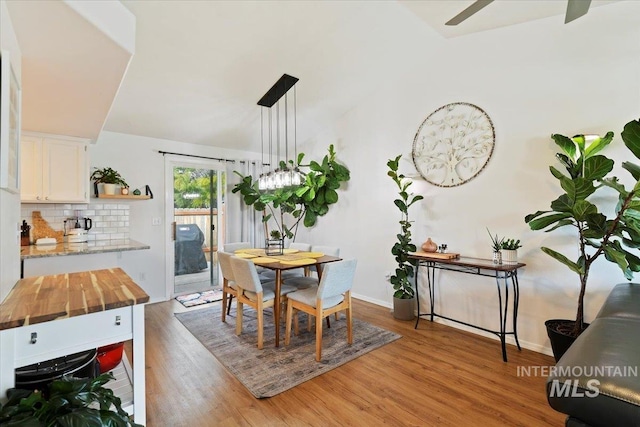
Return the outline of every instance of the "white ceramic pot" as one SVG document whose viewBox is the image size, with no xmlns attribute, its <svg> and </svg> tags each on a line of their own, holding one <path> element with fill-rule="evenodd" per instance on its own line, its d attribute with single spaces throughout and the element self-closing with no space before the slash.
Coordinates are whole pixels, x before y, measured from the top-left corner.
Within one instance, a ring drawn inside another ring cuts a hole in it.
<svg viewBox="0 0 640 427">
<path fill-rule="evenodd" d="M 506 264 L 514 264 L 518 262 L 517 259 L 517 250 L 509 250 L 503 249 L 501 250 L 502 254 L 502 262 Z"/>
<path fill-rule="evenodd" d="M 115 184 L 111 184 L 105 183 L 103 184 L 104 194 L 110 195 L 114 195 L 115 193 Z"/>
</svg>

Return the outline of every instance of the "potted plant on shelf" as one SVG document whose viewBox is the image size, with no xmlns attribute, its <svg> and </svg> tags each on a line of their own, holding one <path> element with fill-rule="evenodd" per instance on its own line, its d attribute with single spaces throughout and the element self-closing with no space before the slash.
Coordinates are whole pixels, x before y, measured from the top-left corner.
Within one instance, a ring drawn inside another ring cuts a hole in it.
<svg viewBox="0 0 640 427">
<path fill-rule="evenodd" d="M 408 213 L 410 206 L 423 198 L 423 196 L 410 194 L 407 190 L 412 185 L 412 181 L 408 179 L 402 174 L 398 174 L 399 161 L 402 155 L 400 155 L 386 163 L 389 168 L 388 174 L 397 185 L 399 198 L 395 199 L 394 204 L 401 212 L 400 227 L 400 233 L 396 235 L 398 240 L 393 246 L 391 250 L 397 264 L 394 274 L 389 277 L 394 290 L 394 318 L 401 320 L 412 320 L 415 316 L 414 312 L 415 300 L 415 292 L 411 280 L 414 276 L 414 270 L 415 264 L 408 258 L 409 252 L 416 252 L 416 246 L 411 241 L 411 224 Z"/>
<path fill-rule="evenodd" d="M 64 377 L 49 384 L 47 392 L 16 389 L 8 389 L 7 394 L 7 401 L 4 405 L 0 405 L 0 424 L 10 426 L 49 426 L 53 427 L 76 426 L 102 426 L 143 427 L 131 421 L 128 414 L 121 408 L 121 399 L 116 396 L 112 390 L 103 385 L 116 378 L 110 373 L 106 373 L 92 379 Z"/>
<path fill-rule="evenodd" d="M 503 263 L 512 264 L 517 263 L 517 249 L 521 248 L 522 246 L 519 239 L 518 240 L 510 238 L 505 238 L 501 246 L 502 259 Z"/>
<path fill-rule="evenodd" d="M 499 238 L 497 234 L 494 237 L 491 233 L 487 227 L 487 231 L 491 239 L 491 245 L 493 253 L 493 262 L 496 264 L 502 264 L 502 246 L 504 242 L 505 238 Z"/>
<path fill-rule="evenodd" d="M 96 183 L 94 184 L 103 183 L 104 193 L 111 195 L 115 194 L 115 185 L 119 185 L 124 188 L 128 188 L 128 184 L 126 182 L 122 177 L 120 173 L 109 167 L 105 167 L 107 168 L 97 169 L 91 174 L 90 179 Z"/>
<path fill-rule="evenodd" d="M 577 235 L 578 258 L 574 261 L 549 247 L 541 247 L 542 251 L 563 264 L 578 275 L 580 284 L 576 320 L 554 319 L 545 322 L 555 358 L 558 360 L 575 339 L 587 326 L 584 321 L 584 297 L 591 267 L 595 261 L 603 255 L 605 259 L 618 265 L 627 279 L 631 281 L 634 272 L 640 271 L 640 258 L 624 248 L 637 249 L 640 245 L 640 166 L 630 162 L 622 162 L 622 168 L 629 172 L 634 183 L 631 189 L 626 189 L 616 176 L 609 175 L 614 166 L 614 161 L 598 153 L 611 143 L 614 136 L 613 132 L 609 132 L 603 137 L 596 136 L 589 138 L 584 135 L 577 135 L 572 138 L 557 134 L 551 136 L 562 151 L 555 156 L 568 172 L 564 174 L 551 165 L 550 170 L 564 192 L 550 204 L 551 209 L 527 215 L 524 220 L 534 230 L 552 231 L 562 227 L 572 227 Z M 640 158 L 640 121 L 634 120 L 625 125 L 621 135 L 625 145 L 636 158 Z M 591 197 L 604 187 L 618 194 L 615 200 Z M 613 212 L 612 216 L 608 217 L 600 211 Z M 612 206 L 604 206 L 609 200 Z"/>
</svg>

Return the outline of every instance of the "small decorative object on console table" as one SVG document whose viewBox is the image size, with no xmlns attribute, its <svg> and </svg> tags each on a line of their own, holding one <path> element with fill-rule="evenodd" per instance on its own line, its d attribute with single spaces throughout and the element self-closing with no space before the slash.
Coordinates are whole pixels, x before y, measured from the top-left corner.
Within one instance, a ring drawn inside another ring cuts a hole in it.
<svg viewBox="0 0 640 427">
<path fill-rule="evenodd" d="M 497 234 L 494 237 L 491 233 L 487 227 L 487 230 L 489 234 L 492 242 L 493 256 L 493 262 L 496 264 L 502 264 L 502 246 L 504 242 L 505 238 L 499 238 Z"/>
<path fill-rule="evenodd" d="M 434 242 L 433 242 L 431 238 L 429 238 L 421 245 L 421 249 L 425 252 L 436 252 L 438 249 L 438 245 Z"/>
<path fill-rule="evenodd" d="M 517 263 L 517 249 L 521 247 L 520 240 L 512 239 L 505 239 L 501 247 L 502 259 L 503 263 L 510 264 Z"/>
</svg>

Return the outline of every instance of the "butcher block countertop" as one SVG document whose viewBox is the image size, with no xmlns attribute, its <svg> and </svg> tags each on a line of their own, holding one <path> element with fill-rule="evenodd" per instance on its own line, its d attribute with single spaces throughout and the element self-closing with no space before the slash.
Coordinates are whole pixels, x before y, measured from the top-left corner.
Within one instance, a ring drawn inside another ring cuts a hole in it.
<svg viewBox="0 0 640 427">
<path fill-rule="evenodd" d="M 51 257 L 73 255 L 78 255 L 100 253 L 129 251 L 136 250 L 150 249 L 150 246 L 130 239 L 121 239 L 119 240 L 93 241 L 86 243 L 60 243 L 53 245 L 36 245 L 22 246 L 20 254 L 22 260 L 26 259 L 35 258 Z"/>
<path fill-rule="evenodd" d="M 0 305 L 0 330 L 13 328 L 45 322 L 61 318 L 66 318 L 149 302 L 149 296 L 120 268 L 107 269 L 52 275 L 28 277 L 19 280 L 4 301 Z"/>
</svg>

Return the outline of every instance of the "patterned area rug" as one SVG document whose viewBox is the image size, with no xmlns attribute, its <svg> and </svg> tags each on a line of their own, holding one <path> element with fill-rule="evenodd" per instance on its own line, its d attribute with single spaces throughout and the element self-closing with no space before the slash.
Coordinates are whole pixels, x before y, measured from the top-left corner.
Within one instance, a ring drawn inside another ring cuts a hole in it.
<svg viewBox="0 0 640 427">
<path fill-rule="evenodd" d="M 215 289 L 202 292 L 198 292 L 190 294 L 178 296 L 175 299 L 179 302 L 186 307 L 191 307 L 203 304 L 212 303 L 210 302 L 218 301 L 222 299 L 222 291 L 219 289 Z"/>
<path fill-rule="evenodd" d="M 323 331 L 322 362 L 315 362 L 315 328 L 310 333 L 306 331 L 306 314 L 300 314 L 300 336 L 292 335 L 290 346 L 284 346 L 284 322 L 282 322 L 281 343 L 279 348 L 275 348 L 275 330 L 272 312 L 265 312 L 264 350 L 257 350 L 257 339 L 255 311 L 246 308 L 243 318 L 243 333 L 239 336 L 235 336 L 235 303 L 225 323 L 221 322 L 221 303 L 210 307 L 176 314 L 179 321 L 257 398 L 272 397 L 395 340 L 402 336 L 354 318 L 353 323 L 354 343 L 349 347 L 346 338 L 346 323 L 344 313 L 337 322 L 332 315 L 331 328 L 327 329 L 326 323 Z"/>
</svg>

